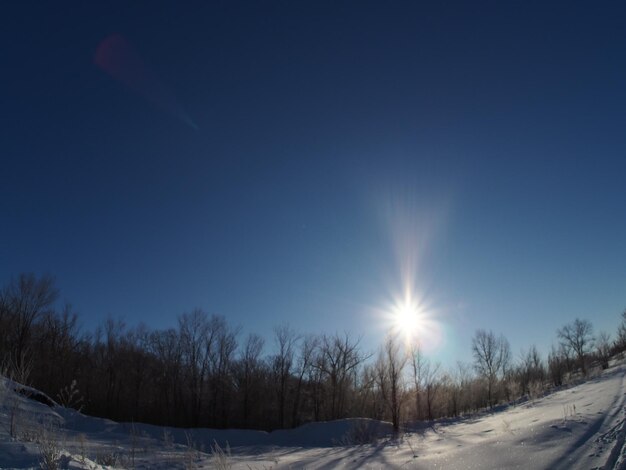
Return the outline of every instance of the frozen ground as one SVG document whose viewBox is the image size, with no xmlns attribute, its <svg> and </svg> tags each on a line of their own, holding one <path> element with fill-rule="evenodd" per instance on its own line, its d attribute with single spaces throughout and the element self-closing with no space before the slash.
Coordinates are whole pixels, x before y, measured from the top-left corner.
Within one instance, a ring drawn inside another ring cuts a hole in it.
<svg viewBox="0 0 626 470">
<path fill-rule="evenodd" d="M 114 468 L 163 469 L 175 468 L 292 469 L 422 468 L 426 469 L 515 468 L 583 469 L 602 468 L 626 468 L 625 426 L 626 366 L 619 364 L 612 367 L 603 374 L 582 384 L 556 392 L 545 397 L 491 413 L 421 427 L 397 440 L 389 439 L 390 424 L 367 420 L 346 420 L 306 425 L 294 430 L 267 433 L 255 431 L 184 430 L 139 424 L 120 423 L 89 417 L 61 407 L 50 407 L 15 394 L 5 387 L 0 392 L 0 468 L 39 468 L 42 447 L 55 448 L 62 452 L 61 468 L 90 469 Z M 350 445 L 355 430 L 377 432 L 381 437 L 375 444 Z M 230 444 L 230 455 L 222 458 L 210 449 L 215 440 L 221 445 Z M 15 416 L 21 440 L 12 440 L 9 436 L 11 414 Z"/>
</svg>

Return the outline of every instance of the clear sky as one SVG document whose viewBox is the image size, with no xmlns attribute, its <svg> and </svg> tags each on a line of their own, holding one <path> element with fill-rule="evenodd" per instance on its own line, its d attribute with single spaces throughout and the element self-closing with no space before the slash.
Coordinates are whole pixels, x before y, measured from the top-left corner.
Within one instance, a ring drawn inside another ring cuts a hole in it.
<svg viewBox="0 0 626 470">
<path fill-rule="evenodd" d="M 424 340 L 432 343 L 432 353 L 445 362 L 470 358 L 470 340 L 475 328 L 490 328 L 509 337 L 514 353 L 534 342 L 545 351 L 559 326 L 578 317 L 590 319 L 597 329 L 614 330 L 626 302 L 626 16 L 621 2 L 352 2 L 315 0 L 306 2 L 94 2 L 3 2 L 0 6 L 0 214 L 0 279 L 3 284 L 19 272 L 52 273 L 89 330 L 110 315 L 159 327 L 174 325 L 178 314 L 199 307 L 225 316 L 232 325 L 270 337 L 273 326 L 286 322 L 303 332 L 353 331 L 369 349 L 376 348 L 385 332 L 384 314 L 409 291 L 431 327 Z"/>
</svg>

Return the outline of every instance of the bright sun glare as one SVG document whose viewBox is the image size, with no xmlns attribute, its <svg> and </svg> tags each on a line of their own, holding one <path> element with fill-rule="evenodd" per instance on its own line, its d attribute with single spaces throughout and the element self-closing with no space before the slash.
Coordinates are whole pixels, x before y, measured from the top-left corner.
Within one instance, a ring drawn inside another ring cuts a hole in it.
<svg viewBox="0 0 626 470">
<path fill-rule="evenodd" d="M 418 307 L 409 302 L 396 306 L 393 313 L 395 326 L 399 332 L 403 334 L 408 338 L 415 336 L 419 333 L 420 326 L 420 312 Z"/>
<path fill-rule="evenodd" d="M 444 345 L 444 326 L 442 322 L 442 312 L 436 308 L 433 297 L 434 293 L 427 276 L 426 263 L 430 251 L 430 244 L 435 238 L 445 215 L 445 208 L 434 201 L 434 206 L 411 190 L 393 185 L 383 200 L 383 209 L 384 221 L 388 227 L 397 271 L 390 279 L 386 299 L 376 310 L 380 315 L 381 325 L 387 334 L 401 339 L 405 347 L 412 347 L 419 344 L 426 352 L 434 352 Z"/>
</svg>

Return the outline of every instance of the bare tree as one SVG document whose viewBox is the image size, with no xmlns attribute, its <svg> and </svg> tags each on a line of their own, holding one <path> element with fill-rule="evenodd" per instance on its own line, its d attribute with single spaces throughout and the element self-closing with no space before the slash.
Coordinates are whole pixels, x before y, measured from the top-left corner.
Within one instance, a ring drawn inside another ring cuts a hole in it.
<svg viewBox="0 0 626 470">
<path fill-rule="evenodd" d="M 605 332 L 600 332 L 596 340 L 595 347 L 596 345 L 596 352 L 601 364 L 602 370 L 608 369 L 609 365 L 609 360 L 611 356 L 611 342 L 610 335 Z"/>
<path fill-rule="evenodd" d="M 531 383 L 537 386 L 545 379 L 545 370 L 539 353 L 535 345 L 532 345 L 527 352 L 522 351 L 521 356 L 521 363 L 518 370 L 518 381 L 520 388 L 521 395 L 530 394 Z"/>
<path fill-rule="evenodd" d="M 230 375 L 234 353 L 237 348 L 236 336 L 239 330 L 230 328 L 222 316 L 214 315 L 209 316 L 200 309 L 196 309 L 189 314 L 184 314 L 179 317 L 179 324 L 182 358 L 186 374 L 185 378 L 190 396 L 188 411 L 193 424 L 197 427 L 201 418 L 207 414 L 210 422 L 214 424 L 220 419 L 223 426 L 229 412 L 227 405 L 231 395 L 227 390 L 230 385 Z M 208 409 L 205 405 L 208 397 Z"/>
<path fill-rule="evenodd" d="M 150 334 L 150 339 L 147 351 L 154 357 L 158 366 L 154 370 L 153 382 L 155 386 L 156 410 L 165 422 L 181 425 L 182 423 L 179 411 L 182 400 L 182 360 L 183 352 L 180 337 L 175 329 L 171 328 L 167 330 L 157 331 Z"/>
<path fill-rule="evenodd" d="M 451 370 L 453 371 L 443 373 L 441 379 L 441 383 L 444 394 L 445 402 L 447 406 L 444 414 L 448 416 L 456 417 L 459 413 L 460 400 L 461 392 L 459 376 L 456 370 Z"/>
<path fill-rule="evenodd" d="M 249 334 L 244 343 L 237 369 L 236 377 L 242 400 L 242 404 L 243 422 L 244 426 L 248 426 L 250 417 L 252 401 L 255 390 L 255 382 L 259 379 L 258 375 L 261 368 L 261 361 L 260 357 L 264 344 L 263 338 L 255 334 Z"/>
<path fill-rule="evenodd" d="M 238 345 L 237 338 L 241 327 L 230 327 L 223 316 L 212 315 L 209 324 L 209 338 L 213 337 L 213 350 L 208 354 L 209 362 L 210 407 L 211 412 L 210 419 L 220 427 L 227 427 L 232 403 L 232 383 L 231 379 L 235 353 Z"/>
<path fill-rule="evenodd" d="M 426 400 L 427 419 L 430 421 L 434 420 L 433 406 L 441 385 L 440 376 L 440 364 L 431 365 L 429 362 L 424 371 L 424 385 Z"/>
<path fill-rule="evenodd" d="M 567 367 L 567 359 L 563 352 L 563 348 L 560 346 L 558 350 L 553 344 L 551 350 L 548 356 L 548 368 L 551 379 L 554 386 L 558 387 L 562 385 L 564 377 Z"/>
<path fill-rule="evenodd" d="M 458 404 L 459 410 L 466 410 L 471 409 L 474 400 L 472 386 L 475 381 L 472 372 L 472 366 L 459 360 L 456 365 L 456 375 L 459 392 L 459 399 L 458 397 L 459 405 Z"/>
<path fill-rule="evenodd" d="M 115 320 L 109 316 L 102 327 L 97 327 L 91 354 L 92 365 L 98 372 L 94 377 L 94 393 L 97 397 L 98 407 L 95 411 L 115 419 L 120 419 L 119 408 L 121 401 L 120 395 L 126 370 L 122 354 L 122 340 L 126 326 L 122 320 Z"/>
<path fill-rule="evenodd" d="M 147 349 L 149 341 L 149 334 L 147 326 L 141 322 L 138 326 L 127 332 L 122 341 L 122 359 L 127 369 L 127 382 L 125 386 L 126 393 L 130 395 L 130 399 L 124 400 L 125 407 L 129 407 L 129 412 L 133 421 L 141 419 L 142 405 L 141 399 L 148 377 L 149 369 L 148 365 L 150 357 L 145 353 Z"/>
<path fill-rule="evenodd" d="M 512 355 L 510 345 L 508 341 L 502 334 L 500 337 L 501 365 L 501 384 L 505 397 L 506 401 L 510 401 L 511 399 L 512 367 Z"/>
<path fill-rule="evenodd" d="M 11 326 L 12 321 L 9 300 L 7 297 L 7 289 L 3 288 L 0 292 L 0 330 L 4 333 L 0 335 L 0 358 L 4 357 L 10 353 L 10 340 L 9 336 L 12 325 Z"/>
<path fill-rule="evenodd" d="M 28 349 L 34 324 L 42 314 L 49 310 L 57 299 L 59 294 L 53 276 L 45 275 L 39 278 L 32 274 L 21 274 L 17 279 L 13 279 L 10 283 L 0 294 L 0 315 L 7 328 L 4 333 L 8 336 L 10 351 L 14 359 L 20 358 Z"/>
<path fill-rule="evenodd" d="M 70 304 L 66 304 L 60 313 L 52 311 L 45 312 L 40 318 L 34 329 L 32 351 L 41 367 L 33 369 L 33 380 L 48 385 L 50 391 L 57 393 L 77 378 L 77 355 L 79 331 L 78 316 L 73 310 Z M 63 363 L 63 367 L 58 366 Z"/>
<path fill-rule="evenodd" d="M 313 365 L 315 357 L 315 352 L 318 346 L 319 342 L 317 337 L 312 335 L 306 335 L 300 343 L 300 349 L 297 364 L 296 374 L 297 380 L 295 391 L 293 404 L 291 426 L 295 427 L 299 424 L 298 420 L 298 416 L 301 400 L 302 391 L 305 375 L 309 374 Z"/>
<path fill-rule="evenodd" d="M 288 325 L 282 325 L 274 329 L 275 340 L 277 348 L 277 352 L 272 361 L 273 373 L 275 377 L 277 400 L 278 398 L 278 421 L 280 429 L 285 427 L 285 412 L 288 390 L 288 383 L 291 375 L 296 344 L 299 338 L 296 332 Z"/>
<path fill-rule="evenodd" d="M 353 340 L 348 333 L 344 333 L 343 337 L 338 334 L 331 337 L 324 335 L 321 340 L 319 355 L 315 363 L 315 367 L 320 370 L 330 383 L 330 400 L 329 419 L 337 419 L 343 417 L 345 406 L 347 388 L 351 380 L 356 374 L 358 366 L 364 361 L 370 357 L 370 355 L 363 355 L 359 349 L 360 339 Z"/>
<path fill-rule="evenodd" d="M 561 342 L 564 348 L 571 350 L 575 354 L 584 377 L 587 373 L 585 362 L 585 356 L 589 353 L 593 340 L 593 328 L 591 323 L 587 320 L 582 320 L 577 318 L 571 323 L 567 324 L 557 331 L 557 335 Z"/>
<path fill-rule="evenodd" d="M 194 425 L 198 427 L 204 404 L 204 392 L 209 362 L 209 355 L 214 354 L 215 333 L 210 331 L 208 318 L 206 313 L 199 309 L 195 309 L 190 314 L 184 313 L 178 317 L 179 327 L 179 334 L 181 346 L 182 360 L 186 374 L 185 378 L 190 396 L 188 414 Z"/>
<path fill-rule="evenodd" d="M 400 420 L 400 414 L 403 396 L 402 372 L 406 364 L 407 356 L 400 351 L 400 346 L 393 335 L 388 335 L 384 345 L 380 352 L 376 367 L 377 371 L 377 380 L 383 399 L 389 408 L 392 420 L 393 429 L 395 434 L 399 434 Z"/>
<path fill-rule="evenodd" d="M 476 331 L 472 343 L 472 348 L 475 368 L 479 374 L 487 380 L 488 388 L 488 402 L 490 407 L 493 407 L 493 396 L 494 388 L 501 373 L 505 367 L 510 357 L 510 347 L 508 342 L 502 335 L 497 338 L 493 332 L 480 329 Z"/>
<path fill-rule="evenodd" d="M 377 386 L 378 374 L 376 364 L 365 364 L 359 375 L 359 381 L 355 391 L 356 393 L 356 401 L 358 405 L 353 407 L 354 416 L 366 416 L 378 420 L 384 419 L 385 409 L 385 404 L 380 396 L 380 391 Z"/>
<path fill-rule="evenodd" d="M 410 359 L 411 369 L 413 381 L 415 397 L 415 416 L 418 421 L 422 418 L 421 407 L 422 381 L 423 382 L 425 369 L 428 365 L 428 361 L 423 354 L 419 343 L 411 344 Z"/>
<path fill-rule="evenodd" d="M 322 419 L 324 405 L 325 403 L 325 385 L 326 373 L 327 369 L 325 356 L 323 353 L 321 344 L 315 349 L 312 366 L 307 375 L 307 382 L 309 385 L 309 389 L 312 405 L 313 416 L 315 421 L 318 421 Z"/>
<path fill-rule="evenodd" d="M 621 317 L 622 317 L 621 322 L 618 328 L 617 334 L 616 345 L 617 349 L 621 352 L 626 350 L 626 309 L 622 312 Z"/>
</svg>

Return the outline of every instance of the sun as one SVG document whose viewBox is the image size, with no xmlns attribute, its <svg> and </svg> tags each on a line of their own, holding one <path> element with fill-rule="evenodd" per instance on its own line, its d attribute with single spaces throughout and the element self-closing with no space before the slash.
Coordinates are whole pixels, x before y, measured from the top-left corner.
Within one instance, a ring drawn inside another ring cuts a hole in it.
<svg viewBox="0 0 626 470">
<path fill-rule="evenodd" d="M 421 313 L 419 308 L 411 302 L 404 302 L 394 307 L 393 316 L 394 325 L 398 332 L 409 338 L 416 336 L 419 332 L 421 326 Z"/>
<path fill-rule="evenodd" d="M 419 295 L 414 291 L 407 290 L 404 295 L 392 297 L 387 303 L 376 310 L 386 334 L 395 337 L 403 343 L 406 350 L 410 351 L 412 347 L 419 344 L 425 352 L 435 352 L 444 344 L 444 326 L 441 320 L 441 314 L 423 295 Z"/>
</svg>

